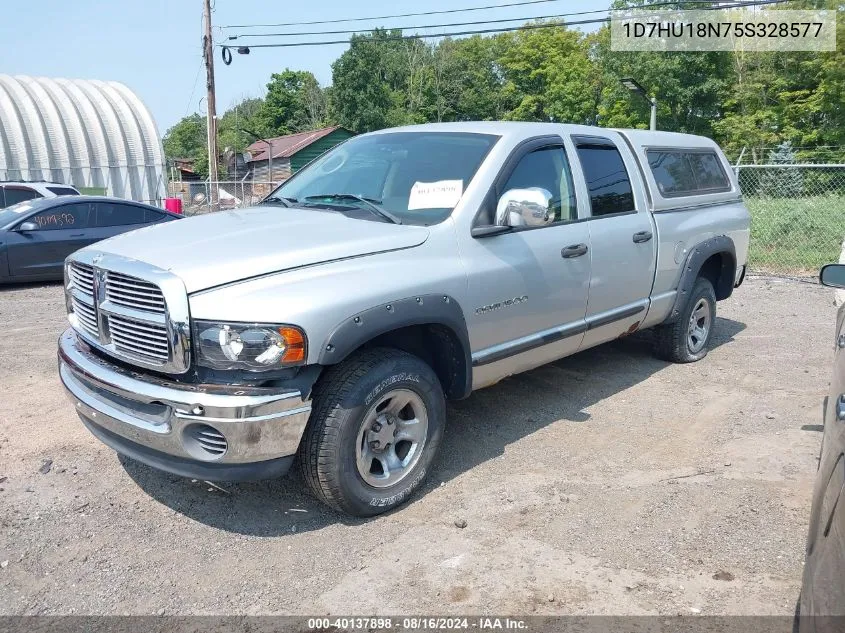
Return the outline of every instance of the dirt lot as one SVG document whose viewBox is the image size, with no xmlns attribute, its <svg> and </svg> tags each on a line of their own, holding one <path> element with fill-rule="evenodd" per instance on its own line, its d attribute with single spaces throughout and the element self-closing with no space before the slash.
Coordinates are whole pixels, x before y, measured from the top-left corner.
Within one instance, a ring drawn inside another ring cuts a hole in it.
<svg viewBox="0 0 845 633">
<path fill-rule="evenodd" d="M 350 521 L 331 512 L 306 495 L 298 475 L 274 482 L 224 486 L 225 490 L 159 473 L 119 457 L 89 435 L 64 397 L 55 368 L 55 341 L 65 323 L 60 285 L 0 289 L 0 385 L 0 613 L 5 614 L 236 614 L 440 614 L 453 613 L 548 614 L 792 614 L 798 594 L 811 488 L 820 438 L 821 404 L 828 382 L 834 315 L 831 290 L 796 282 L 752 278 L 720 309 L 715 350 L 700 364 L 672 366 L 651 358 L 647 334 L 619 341 L 511 379 L 449 407 L 449 424 L 440 458 L 420 496 L 397 512 L 371 521 Z"/>
</svg>

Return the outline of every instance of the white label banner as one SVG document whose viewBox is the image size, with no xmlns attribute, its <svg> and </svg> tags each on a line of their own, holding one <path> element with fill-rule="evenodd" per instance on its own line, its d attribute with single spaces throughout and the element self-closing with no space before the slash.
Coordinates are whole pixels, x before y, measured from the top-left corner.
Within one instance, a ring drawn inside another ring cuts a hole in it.
<svg viewBox="0 0 845 633">
<path fill-rule="evenodd" d="M 408 206 L 408 210 L 447 208 L 452 209 L 456 206 L 463 193 L 463 180 L 445 180 L 430 183 L 416 182 L 411 189 Z"/>
</svg>

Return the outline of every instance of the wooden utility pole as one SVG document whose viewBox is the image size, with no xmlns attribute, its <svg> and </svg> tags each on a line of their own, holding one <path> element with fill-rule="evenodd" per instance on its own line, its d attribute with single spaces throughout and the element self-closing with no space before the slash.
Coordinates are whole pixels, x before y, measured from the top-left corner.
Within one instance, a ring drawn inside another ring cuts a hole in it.
<svg viewBox="0 0 845 633">
<path fill-rule="evenodd" d="M 203 40 L 204 48 L 204 57 L 207 73 L 207 124 L 209 179 L 212 184 L 210 188 L 210 203 L 213 207 L 217 204 L 218 192 L 218 160 L 217 137 L 217 124 L 214 69 L 213 60 L 214 56 L 211 19 L 211 0 L 204 0 L 204 26 L 205 32 Z"/>
</svg>

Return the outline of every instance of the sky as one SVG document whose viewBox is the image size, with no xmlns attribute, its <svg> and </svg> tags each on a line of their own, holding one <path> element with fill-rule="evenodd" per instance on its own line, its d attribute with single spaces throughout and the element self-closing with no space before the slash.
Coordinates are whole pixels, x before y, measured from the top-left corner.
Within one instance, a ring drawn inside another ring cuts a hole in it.
<svg viewBox="0 0 845 633">
<path fill-rule="evenodd" d="M 33 0 L 11 3 L 0 22 L 0 39 L 4 44 L 4 61 L 0 63 L 0 73 L 38 76 L 120 81 L 130 87 L 150 109 L 162 134 L 182 117 L 193 112 L 205 113 L 205 74 L 201 59 L 202 0 Z M 310 0 L 295 2 L 264 0 L 213 0 L 214 41 L 223 42 L 228 35 L 263 31 L 259 29 L 223 29 L 224 25 L 262 24 L 375 16 L 504 4 L 515 0 L 373 0 L 354 2 L 339 0 Z M 214 49 L 218 115 L 245 97 L 262 96 L 271 74 L 288 68 L 312 71 L 323 86 L 331 83 L 331 63 L 348 47 L 344 44 L 317 47 L 253 49 L 249 56 L 235 54 L 231 66 L 222 64 L 219 49 Z M 422 25 L 553 15 L 606 8 L 611 0 L 551 0 L 539 4 L 475 12 L 337 24 L 268 28 L 263 32 L 333 30 Z M 452 28 L 456 30 L 484 29 L 485 25 Z M 310 39 L 342 39 L 349 36 L 335 35 Z M 520 22 L 487 26 L 514 26 Z M 429 34 L 438 29 L 417 30 Z"/>
</svg>

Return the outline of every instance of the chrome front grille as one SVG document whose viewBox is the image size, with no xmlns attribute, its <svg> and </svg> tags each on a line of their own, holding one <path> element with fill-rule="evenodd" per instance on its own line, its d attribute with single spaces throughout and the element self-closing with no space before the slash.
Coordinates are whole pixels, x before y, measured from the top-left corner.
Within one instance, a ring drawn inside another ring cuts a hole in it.
<svg viewBox="0 0 845 633">
<path fill-rule="evenodd" d="M 159 287 L 154 284 L 124 274 L 113 272 L 106 272 L 106 299 L 117 305 L 139 310 L 162 314 L 166 312 L 165 300 Z"/>
<path fill-rule="evenodd" d="M 187 294 L 181 281 L 170 273 L 139 262 L 105 254 L 97 255 L 84 250 L 77 252 L 67 266 L 67 300 L 71 323 L 84 340 L 109 354 L 133 364 L 168 373 L 184 373 L 190 367 L 190 333 Z"/>
<path fill-rule="evenodd" d="M 92 297 L 94 294 L 94 272 L 93 267 L 75 262 L 71 262 L 69 268 L 69 274 L 71 285 L 83 293 Z"/>
<path fill-rule="evenodd" d="M 73 311 L 76 316 L 80 326 L 89 334 L 94 337 L 99 337 L 99 333 L 98 322 L 95 310 L 93 306 L 86 303 L 74 295 L 71 299 Z"/>
<path fill-rule="evenodd" d="M 109 331 L 110 337 L 116 349 L 130 356 L 139 356 L 143 359 L 154 362 L 165 363 L 169 360 L 169 350 L 167 329 L 165 325 L 160 325 L 142 322 L 112 314 L 109 318 Z"/>
</svg>

